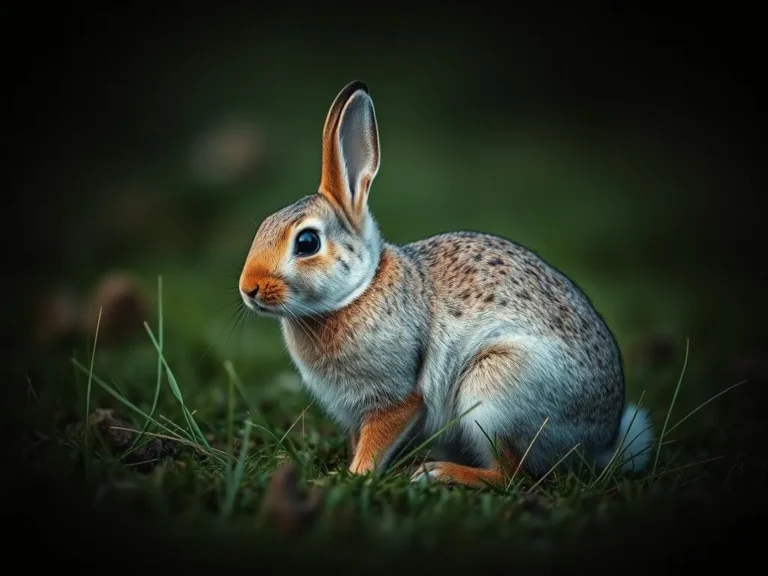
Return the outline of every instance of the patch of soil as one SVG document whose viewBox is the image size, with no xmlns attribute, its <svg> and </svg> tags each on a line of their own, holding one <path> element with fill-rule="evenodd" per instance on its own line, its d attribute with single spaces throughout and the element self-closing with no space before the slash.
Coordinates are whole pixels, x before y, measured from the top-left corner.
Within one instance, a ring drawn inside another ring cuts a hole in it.
<svg viewBox="0 0 768 576">
<path fill-rule="evenodd" d="M 158 464 L 176 455 L 179 451 L 180 447 L 178 443 L 170 439 L 145 436 L 135 448 L 128 452 L 138 434 L 131 425 L 118 417 L 112 409 L 97 409 L 89 416 L 88 427 L 97 429 L 104 442 L 104 447 L 113 455 L 125 455 L 122 462 L 134 467 L 143 472 L 151 470 Z"/>
</svg>

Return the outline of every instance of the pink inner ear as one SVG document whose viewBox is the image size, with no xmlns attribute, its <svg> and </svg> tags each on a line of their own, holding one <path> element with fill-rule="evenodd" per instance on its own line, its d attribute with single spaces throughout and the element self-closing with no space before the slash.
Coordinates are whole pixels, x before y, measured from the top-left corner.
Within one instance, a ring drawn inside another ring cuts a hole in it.
<svg viewBox="0 0 768 576">
<path fill-rule="evenodd" d="M 348 173 L 348 182 L 350 189 L 352 203 L 355 207 L 360 206 L 359 200 L 361 196 L 364 200 L 372 179 L 378 169 L 378 136 L 373 105 L 369 97 L 365 93 L 357 92 L 350 100 L 342 111 L 337 129 L 338 140 L 342 145 L 341 154 Z"/>
<path fill-rule="evenodd" d="M 360 180 L 358 192 L 356 195 L 354 203 L 355 213 L 361 213 L 366 202 L 371 181 L 370 175 L 364 174 Z"/>
</svg>

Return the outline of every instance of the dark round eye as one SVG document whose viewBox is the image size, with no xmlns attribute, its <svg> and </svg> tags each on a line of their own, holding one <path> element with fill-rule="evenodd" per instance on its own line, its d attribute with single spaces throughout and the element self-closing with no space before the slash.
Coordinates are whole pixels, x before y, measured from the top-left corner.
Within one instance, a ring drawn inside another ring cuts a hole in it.
<svg viewBox="0 0 768 576">
<path fill-rule="evenodd" d="M 320 248 L 320 239 L 318 233 L 314 230 L 307 229 L 300 232 L 296 238 L 295 242 L 294 253 L 300 256 L 305 256 L 315 254 Z"/>
</svg>

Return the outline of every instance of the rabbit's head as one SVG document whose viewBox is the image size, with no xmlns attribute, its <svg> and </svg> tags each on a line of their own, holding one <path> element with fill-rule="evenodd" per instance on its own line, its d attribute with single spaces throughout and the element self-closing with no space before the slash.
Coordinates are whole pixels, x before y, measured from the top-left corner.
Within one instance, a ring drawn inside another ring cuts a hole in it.
<svg viewBox="0 0 768 576">
<path fill-rule="evenodd" d="M 317 315 L 337 310 L 345 306 L 365 290 L 374 276 L 378 265 L 382 243 L 377 226 L 369 212 L 367 203 L 370 186 L 378 171 L 380 160 L 378 131 L 373 102 L 364 83 L 357 81 L 349 84 L 337 95 L 326 117 L 322 141 L 322 171 L 318 192 L 305 197 L 267 217 L 259 226 L 244 265 L 239 282 L 241 297 L 247 306 L 258 313 L 284 317 Z"/>
</svg>

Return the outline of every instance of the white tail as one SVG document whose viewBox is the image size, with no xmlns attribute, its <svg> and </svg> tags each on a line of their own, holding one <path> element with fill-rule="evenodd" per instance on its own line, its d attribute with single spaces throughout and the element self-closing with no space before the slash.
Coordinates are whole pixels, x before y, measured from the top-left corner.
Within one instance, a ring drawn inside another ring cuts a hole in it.
<svg viewBox="0 0 768 576">
<path fill-rule="evenodd" d="M 642 471 L 648 464 L 652 452 L 650 448 L 653 439 L 652 426 L 648 411 L 633 404 L 628 404 L 623 413 L 617 438 L 613 446 L 599 455 L 596 460 L 598 465 L 603 468 L 609 464 L 612 458 L 614 459 L 613 466 L 623 471 Z"/>
</svg>

